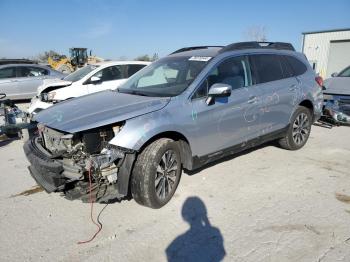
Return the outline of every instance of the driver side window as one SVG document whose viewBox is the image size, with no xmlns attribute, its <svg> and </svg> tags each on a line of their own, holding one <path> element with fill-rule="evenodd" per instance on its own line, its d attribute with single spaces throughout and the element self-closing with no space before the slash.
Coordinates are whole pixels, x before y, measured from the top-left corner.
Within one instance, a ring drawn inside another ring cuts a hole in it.
<svg viewBox="0 0 350 262">
<path fill-rule="evenodd" d="M 107 81 L 118 80 L 123 78 L 122 74 L 122 70 L 121 66 L 110 66 L 99 71 L 93 75 L 93 76 L 97 77 L 101 79 L 101 82 Z"/>
<path fill-rule="evenodd" d="M 231 86 L 233 90 L 252 85 L 251 84 L 251 74 L 248 59 L 246 56 L 241 56 L 239 57 L 235 57 L 229 58 L 225 60 L 218 65 L 213 68 L 207 77 L 202 83 L 193 95 L 193 99 L 199 98 L 206 97 L 210 88 L 213 84 L 220 83 L 227 84 Z"/>
</svg>

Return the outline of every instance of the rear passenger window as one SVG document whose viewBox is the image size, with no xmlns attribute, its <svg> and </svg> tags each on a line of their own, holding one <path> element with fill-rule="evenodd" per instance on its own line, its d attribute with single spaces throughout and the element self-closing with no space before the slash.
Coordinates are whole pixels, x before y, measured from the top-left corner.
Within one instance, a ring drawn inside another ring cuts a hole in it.
<svg viewBox="0 0 350 262">
<path fill-rule="evenodd" d="M 284 75 L 284 78 L 288 78 L 293 77 L 295 76 L 294 72 L 292 68 L 288 62 L 286 58 L 286 56 L 279 56 L 279 57 L 282 67 Z"/>
<path fill-rule="evenodd" d="M 291 56 L 285 56 L 286 59 L 288 63 L 292 69 L 293 71 L 295 76 L 301 75 L 307 71 L 307 68 L 305 64 L 296 58 Z"/>
<path fill-rule="evenodd" d="M 264 54 L 262 55 L 252 55 L 250 56 L 251 62 L 252 60 L 255 82 L 256 84 L 260 83 L 264 83 L 272 81 L 279 80 L 284 78 L 284 75 L 281 63 L 279 56 L 275 55 Z"/>
<path fill-rule="evenodd" d="M 126 78 L 129 78 L 130 77 L 141 69 L 147 65 L 131 64 L 127 66 L 127 74 Z"/>
<path fill-rule="evenodd" d="M 10 67 L 6 68 L 0 69 L 0 79 L 11 78 L 15 78 L 16 76 L 16 68 L 14 67 Z"/>
</svg>

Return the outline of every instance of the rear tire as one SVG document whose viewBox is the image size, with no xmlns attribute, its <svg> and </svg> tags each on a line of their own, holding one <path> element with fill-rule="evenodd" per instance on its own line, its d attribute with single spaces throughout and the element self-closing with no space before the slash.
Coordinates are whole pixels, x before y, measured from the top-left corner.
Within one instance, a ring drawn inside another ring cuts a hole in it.
<svg viewBox="0 0 350 262">
<path fill-rule="evenodd" d="M 311 111 L 307 107 L 299 106 L 294 113 L 291 119 L 290 125 L 288 129 L 285 137 L 279 140 L 279 143 L 282 148 L 289 150 L 297 150 L 303 147 L 306 143 L 309 137 L 311 130 L 312 120 Z"/>
<path fill-rule="evenodd" d="M 133 197 L 136 202 L 142 205 L 153 208 L 160 208 L 170 201 L 170 200 L 174 194 L 180 180 L 182 170 L 180 150 L 178 144 L 173 140 L 166 138 L 161 138 L 148 145 L 141 153 L 136 160 L 131 179 L 131 192 Z"/>
</svg>

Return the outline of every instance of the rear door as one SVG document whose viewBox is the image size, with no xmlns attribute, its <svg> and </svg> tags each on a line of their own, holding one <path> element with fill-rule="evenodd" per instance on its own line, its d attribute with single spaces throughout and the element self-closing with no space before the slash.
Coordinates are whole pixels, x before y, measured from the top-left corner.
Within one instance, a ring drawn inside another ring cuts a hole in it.
<svg viewBox="0 0 350 262">
<path fill-rule="evenodd" d="M 18 85 L 17 87 L 21 98 L 26 99 L 31 98 L 36 95 L 37 91 L 37 89 L 42 83 L 44 79 L 48 76 L 49 72 L 48 70 L 40 67 L 32 66 L 18 66 L 17 69 L 17 75 Z"/>
<path fill-rule="evenodd" d="M 290 117 L 294 107 L 293 102 L 294 95 L 298 88 L 299 84 L 298 80 L 294 76 L 283 57 L 276 54 L 258 54 L 254 55 L 249 55 L 253 70 L 253 80 L 259 88 L 261 92 L 261 100 L 259 101 L 260 111 L 260 135 L 263 135 L 282 129 L 288 125 Z"/>
<path fill-rule="evenodd" d="M 12 66 L 14 67 L 7 67 L 0 69 L 0 93 L 4 93 L 6 94 L 8 98 L 12 98 L 16 99 L 18 94 L 17 84 L 16 73 L 16 67 Z"/>
</svg>

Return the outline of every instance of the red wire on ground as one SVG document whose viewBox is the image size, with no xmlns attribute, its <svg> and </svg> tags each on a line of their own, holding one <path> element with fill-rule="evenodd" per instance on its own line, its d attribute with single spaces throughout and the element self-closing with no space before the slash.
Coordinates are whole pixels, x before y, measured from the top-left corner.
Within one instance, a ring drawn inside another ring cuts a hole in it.
<svg viewBox="0 0 350 262">
<path fill-rule="evenodd" d="M 84 241 L 80 241 L 76 244 L 83 244 L 91 242 L 100 232 L 102 228 L 102 225 L 100 221 L 96 222 L 93 217 L 93 207 L 94 201 L 92 195 L 92 185 L 91 172 L 91 168 L 89 168 L 88 177 L 89 175 L 89 198 L 91 210 L 90 214 L 90 218 L 94 225 L 96 225 L 98 229 L 96 233 L 88 240 Z"/>
</svg>

